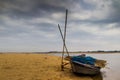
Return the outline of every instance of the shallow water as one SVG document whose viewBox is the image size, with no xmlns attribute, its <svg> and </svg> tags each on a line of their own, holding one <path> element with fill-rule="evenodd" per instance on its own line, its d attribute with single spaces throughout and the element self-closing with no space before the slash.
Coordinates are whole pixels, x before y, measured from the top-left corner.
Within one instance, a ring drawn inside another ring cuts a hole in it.
<svg viewBox="0 0 120 80">
<path fill-rule="evenodd" d="M 107 64 L 105 68 L 101 69 L 102 79 L 100 80 L 120 80 L 120 60 L 119 62 L 120 58 L 120 53 L 112 53 L 100 54 L 96 53 L 98 54 L 87 54 L 87 56 L 91 56 L 98 59 L 102 59 L 107 61 Z M 70 54 L 70 56 L 79 55 L 77 52 L 77 54 L 73 53 L 75 54 Z M 52 54 L 54 55 L 61 56 L 61 54 Z M 96 79 L 94 76 L 94 80 L 97 80 L 99 79 Z"/>
</svg>

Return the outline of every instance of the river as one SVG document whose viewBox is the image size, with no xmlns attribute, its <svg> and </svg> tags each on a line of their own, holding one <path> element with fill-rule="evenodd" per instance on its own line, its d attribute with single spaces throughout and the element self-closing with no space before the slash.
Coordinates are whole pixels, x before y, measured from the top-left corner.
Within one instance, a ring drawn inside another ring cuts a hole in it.
<svg viewBox="0 0 120 80">
<path fill-rule="evenodd" d="M 106 60 L 107 62 L 107 64 L 105 68 L 101 69 L 102 76 L 103 80 L 120 80 L 120 53 L 108 53 L 100 54 L 96 53 L 98 54 L 86 54 L 87 56 L 91 56 L 98 59 Z M 70 56 L 79 55 L 77 52 L 77 54 L 73 53 L 73 55 L 71 52 Z M 62 54 L 57 54 L 59 53 L 55 54 L 52 55 L 62 56 L 60 55 Z"/>
</svg>

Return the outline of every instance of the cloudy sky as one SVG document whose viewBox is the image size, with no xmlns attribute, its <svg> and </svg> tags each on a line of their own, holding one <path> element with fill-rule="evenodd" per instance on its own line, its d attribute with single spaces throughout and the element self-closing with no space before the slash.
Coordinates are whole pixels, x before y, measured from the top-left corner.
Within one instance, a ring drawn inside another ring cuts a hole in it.
<svg viewBox="0 0 120 80">
<path fill-rule="evenodd" d="M 66 9 L 68 9 L 68 19 L 67 32 L 66 43 L 69 50 L 70 51 L 78 51 L 99 50 L 120 50 L 120 0 L 0 0 L 0 51 L 23 51 L 21 52 L 28 51 L 37 51 L 35 52 L 42 51 L 61 51 L 62 49 L 62 40 L 57 26 L 59 23 L 62 29 L 63 31 L 64 29 L 65 8 Z"/>
</svg>

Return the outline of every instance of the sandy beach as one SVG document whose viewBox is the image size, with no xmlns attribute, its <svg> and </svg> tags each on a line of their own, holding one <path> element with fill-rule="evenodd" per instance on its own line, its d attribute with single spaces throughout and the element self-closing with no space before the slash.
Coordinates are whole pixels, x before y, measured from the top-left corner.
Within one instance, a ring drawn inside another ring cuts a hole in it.
<svg viewBox="0 0 120 80">
<path fill-rule="evenodd" d="M 102 78 L 97 79 L 95 78 L 96 76 L 95 77 L 85 76 L 80 76 L 73 74 L 68 64 L 68 69 L 66 69 L 63 71 L 62 72 L 60 67 L 61 61 L 61 57 L 51 55 L 47 54 L 46 55 L 44 54 L 19 54 L 13 53 L 15 54 L 0 54 L 0 80 L 102 80 Z"/>
</svg>

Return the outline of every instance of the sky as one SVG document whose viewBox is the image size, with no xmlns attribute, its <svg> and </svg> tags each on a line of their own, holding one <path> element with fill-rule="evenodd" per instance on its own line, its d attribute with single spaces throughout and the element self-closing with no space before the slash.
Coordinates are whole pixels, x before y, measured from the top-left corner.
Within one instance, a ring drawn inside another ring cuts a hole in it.
<svg viewBox="0 0 120 80">
<path fill-rule="evenodd" d="M 57 51 L 62 51 L 62 47 L 63 45 L 61 36 L 59 32 L 58 25 L 59 23 L 62 30 L 63 31 L 64 30 L 65 14 L 65 10 L 68 9 L 68 20 L 66 38 L 66 44 L 69 51 L 82 51 L 103 50 L 120 50 L 120 0 L 0 0 L 0 52 L 36 52 Z"/>
</svg>

